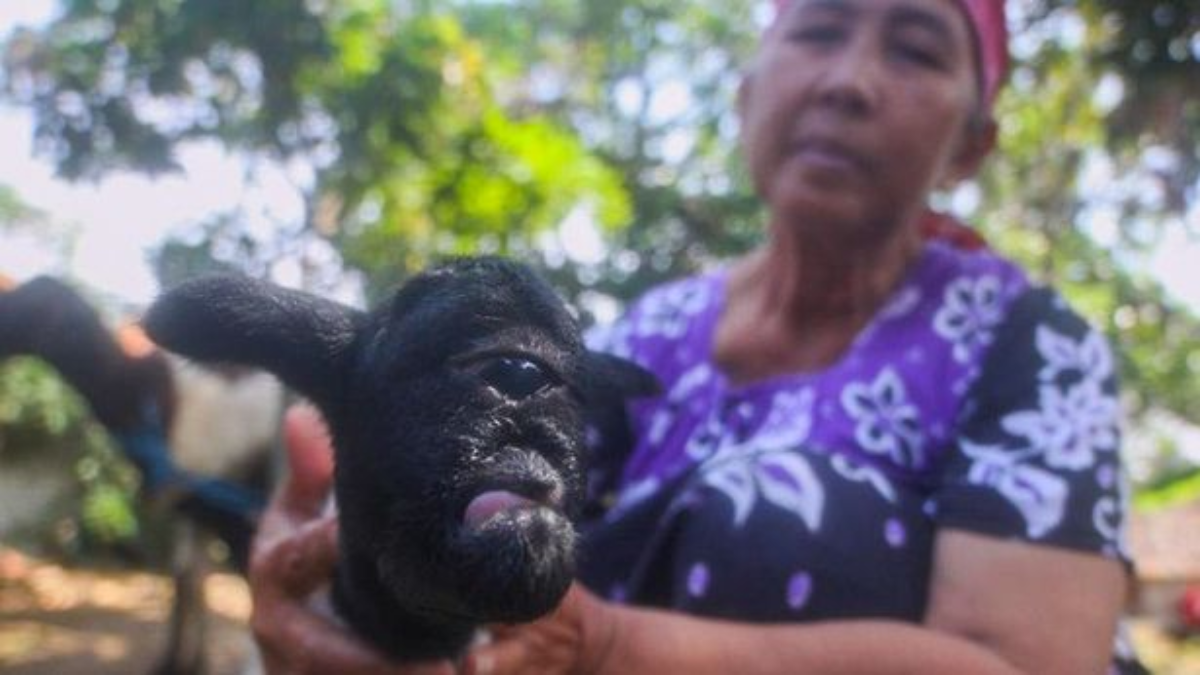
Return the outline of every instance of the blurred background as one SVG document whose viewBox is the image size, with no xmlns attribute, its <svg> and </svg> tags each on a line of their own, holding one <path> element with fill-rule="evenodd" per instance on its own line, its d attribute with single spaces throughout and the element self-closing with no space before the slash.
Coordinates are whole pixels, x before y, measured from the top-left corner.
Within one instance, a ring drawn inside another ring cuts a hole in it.
<svg viewBox="0 0 1200 675">
<path fill-rule="evenodd" d="M 159 289 L 203 271 L 232 268 L 364 306 L 439 255 L 484 252 L 514 255 L 542 268 L 589 322 L 612 318 L 627 299 L 650 285 L 715 263 L 752 245 L 763 226 L 737 155 L 733 92 L 769 14 L 766 2 L 721 0 L 0 0 L 0 288 L 46 273 L 64 281 L 114 330 L 137 317 Z M 1138 560 L 1135 641 L 1156 673 L 1200 673 L 1200 266 L 1200 8 L 1194 0 L 1012 0 L 1015 70 L 1000 104 L 1001 148 L 979 180 L 937 200 L 982 231 L 992 244 L 1062 290 L 1119 348 L 1128 420 L 1124 450 L 1134 488 L 1132 542 Z M 36 358 L 0 361 L 0 669 L 14 673 L 150 672 L 169 650 L 193 650 L 214 673 L 255 672 L 244 626 L 249 604 L 227 539 L 199 534 L 116 444 L 58 372 Z M 170 430 L 174 451 L 234 423 L 259 430 L 254 438 L 232 438 L 226 458 L 201 450 L 177 461 L 190 471 L 261 493 L 269 479 L 282 392 L 225 372 L 215 380 L 172 364 L 172 386 L 181 405 Z"/>
</svg>

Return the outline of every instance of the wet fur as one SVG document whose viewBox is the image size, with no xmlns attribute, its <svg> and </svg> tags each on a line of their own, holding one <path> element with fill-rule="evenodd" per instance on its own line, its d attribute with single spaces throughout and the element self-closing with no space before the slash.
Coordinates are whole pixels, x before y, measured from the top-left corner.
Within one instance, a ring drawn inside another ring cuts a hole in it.
<svg viewBox="0 0 1200 675">
<path fill-rule="evenodd" d="M 334 586 L 335 607 L 355 630 L 401 660 L 446 657 L 462 652 L 480 623 L 529 621 L 556 607 L 574 576 L 575 534 L 571 522 L 582 499 L 584 454 L 582 436 L 585 406 L 607 406 L 627 395 L 651 393 L 656 386 L 650 375 L 626 362 L 586 351 L 574 320 L 554 292 L 527 268 L 499 258 L 458 259 L 412 279 L 390 302 L 369 313 L 243 277 L 214 277 L 190 282 L 166 294 L 152 308 L 145 321 L 150 336 L 165 347 L 190 357 L 265 367 L 315 402 L 329 423 L 337 455 L 335 482 L 342 546 Z M 561 383 L 520 401 L 497 393 L 469 365 L 499 355 L 515 355 L 539 363 Z M 469 501 L 485 489 L 504 489 L 523 494 L 562 495 L 557 508 L 530 508 L 502 516 L 501 527 L 462 528 L 463 513 Z"/>
</svg>

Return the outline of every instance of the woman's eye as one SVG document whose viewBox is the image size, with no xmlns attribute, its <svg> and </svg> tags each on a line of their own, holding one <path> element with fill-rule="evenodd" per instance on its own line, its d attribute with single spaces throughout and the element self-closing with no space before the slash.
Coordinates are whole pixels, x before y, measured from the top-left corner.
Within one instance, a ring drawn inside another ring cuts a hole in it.
<svg viewBox="0 0 1200 675">
<path fill-rule="evenodd" d="M 530 360 L 518 357 L 499 357 L 483 363 L 477 372 L 486 383 L 508 398 L 516 400 L 525 399 L 557 383 L 540 365 Z"/>
<path fill-rule="evenodd" d="M 942 62 L 932 53 L 923 49 L 908 47 L 902 47 L 897 49 L 904 59 L 922 66 L 933 68 L 940 68 Z"/>
<path fill-rule="evenodd" d="M 789 32 L 788 37 L 792 42 L 802 42 L 816 44 L 830 44 L 834 43 L 842 38 L 845 32 L 843 29 L 831 26 L 811 26 L 809 27 L 802 27 Z"/>
<path fill-rule="evenodd" d="M 891 42 L 890 48 L 897 57 L 905 61 L 921 66 L 933 69 L 943 69 L 946 60 L 942 50 L 937 45 L 931 44 L 929 40 L 910 38 L 898 38 Z"/>
</svg>

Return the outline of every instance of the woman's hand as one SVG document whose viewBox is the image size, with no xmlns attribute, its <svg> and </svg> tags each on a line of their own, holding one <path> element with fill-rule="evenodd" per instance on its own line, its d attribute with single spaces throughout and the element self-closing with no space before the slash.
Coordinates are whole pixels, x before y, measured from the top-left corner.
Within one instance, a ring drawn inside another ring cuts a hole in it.
<svg viewBox="0 0 1200 675">
<path fill-rule="evenodd" d="M 249 582 L 253 604 L 251 627 L 263 655 L 266 671 L 272 675 L 336 674 L 343 675 L 453 675 L 454 669 L 448 661 L 400 666 L 387 661 L 385 657 L 341 626 L 336 620 L 315 608 L 310 599 L 314 592 L 330 583 L 337 556 L 337 524 L 334 516 L 321 513 L 331 489 L 333 464 L 331 444 L 317 411 L 301 405 L 288 411 L 283 429 L 291 472 L 265 512 L 251 551 Z"/>
<path fill-rule="evenodd" d="M 464 661 L 464 672 L 469 675 L 500 675 L 536 673 L 549 675 L 595 673 L 600 672 L 615 639 L 616 616 L 612 607 L 577 584 L 572 585 L 560 606 L 549 615 L 529 624 L 491 627 L 492 641 L 473 650 Z"/>
</svg>

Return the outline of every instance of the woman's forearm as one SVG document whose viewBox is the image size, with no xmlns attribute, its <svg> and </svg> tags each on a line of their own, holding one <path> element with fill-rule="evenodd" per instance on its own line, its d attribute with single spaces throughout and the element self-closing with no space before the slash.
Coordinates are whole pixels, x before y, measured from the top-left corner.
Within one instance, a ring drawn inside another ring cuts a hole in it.
<svg viewBox="0 0 1200 675">
<path fill-rule="evenodd" d="M 990 650 L 960 637 L 920 626 L 893 621 L 869 620 L 777 625 L 748 624 L 697 618 L 670 612 L 610 605 L 601 643 L 607 645 L 599 664 L 599 673 L 628 675 L 685 672 L 699 675 L 735 673 L 750 675 L 775 673 L 870 674 L 893 674 L 961 673 L 1011 675 L 1020 672 Z"/>
</svg>

